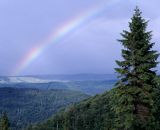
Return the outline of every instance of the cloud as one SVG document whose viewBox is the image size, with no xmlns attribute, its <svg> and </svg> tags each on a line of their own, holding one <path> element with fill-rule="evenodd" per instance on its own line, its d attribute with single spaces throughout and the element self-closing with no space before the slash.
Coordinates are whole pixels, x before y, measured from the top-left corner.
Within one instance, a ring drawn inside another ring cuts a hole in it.
<svg viewBox="0 0 160 130">
<path fill-rule="evenodd" d="M 159 0 L 145 1 L 147 0 L 117 0 L 118 2 L 106 7 L 105 11 L 99 14 L 90 21 L 82 26 L 73 33 L 67 37 L 61 42 L 49 47 L 46 51 L 29 66 L 21 74 L 52 73 L 80 73 L 85 72 L 92 73 L 110 73 L 114 72 L 115 60 L 121 58 L 121 54 L 120 54 L 122 46 L 116 40 L 121 38 L 120 33 L 124 30 L 128 29 L 128 22 L 132 16 L 134 7 L 138 5 L 142 11 L 145 18 L 150 20 L 148 30 L 153 30 L 153 40 L 157 43 L 155 47 L 158 50 L 160 50 L 159 40 L 160 32 L 160 17 Z M 62 24 L 69 19 L 73 18 L 76 15 L 88 9 L 92 6 L 98 5 L 106 2 L 106 0 L 83 0 L 79 1 L 71 0 L 47 0 L 43 1 L 35 0 L 24 0 L 26 1 L 18 0 L 11 1 L 9 0 L 1 0 L 0 3 L 0 62 L 0 70 L 1 74 L 9 74 L 9 71 L 13 69 L 14 67 L 28 50 L 43 40 L 57 27 Z"/>
<path fill-rule="evenodd" d="M 149 24 L 149 29 L 153 31 L 153 36 L 154 40 L 158 40 L 160 37 L 160 27 L 159 29 L 160 25 L 160 17 L 157 18 L 152 20 L 153 19 L 150 19 Z"/>
</svg>

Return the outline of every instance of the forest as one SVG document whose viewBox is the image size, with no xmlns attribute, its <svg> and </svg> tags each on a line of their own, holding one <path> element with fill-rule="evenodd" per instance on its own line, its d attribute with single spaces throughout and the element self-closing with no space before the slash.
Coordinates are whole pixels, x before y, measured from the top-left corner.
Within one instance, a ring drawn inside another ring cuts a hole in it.
<svg viewBox="0 0 160 130">
<path fill-rule="evenodd" d="M 80 92 L 68 90 L 60 90 L 56 89 L 48 90 L 42 90 L 35 88 L 8 88 L 4 87 L 6 88 L 0 88 L 0 115 L 4 116 L 3 115 L 3 113 L 7 113 L 7 115 L 10 121 L 10 126 L 11 130 L 21 130 L 23 129 L 30 124 L 35 123 L 41 122 L 48 119 L 52 114 L 52 116 L 56 113 L 67 106 L 80 101 L 89 97 L 89 96 Z"/>
</svg>

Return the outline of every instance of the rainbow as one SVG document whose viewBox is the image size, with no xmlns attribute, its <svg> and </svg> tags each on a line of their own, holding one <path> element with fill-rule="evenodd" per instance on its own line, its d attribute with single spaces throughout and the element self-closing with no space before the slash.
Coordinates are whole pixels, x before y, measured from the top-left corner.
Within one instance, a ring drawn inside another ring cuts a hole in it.
<svg viewBox="0 0 160 130">
<path fill-rule="evenodd" d="M 91 21 L 97 16 L 102 13 L 109 7 L 113 5 L 119 1 L 120 0 L 106 0 L 108 1 L 102 4 L 104 5 L 97 5 L 88 9 L 82 13 L 71 19 L 66 22 L 56 30 L 55 30 L 42 42 L 38 44 L 29 50 L 22 58 L 14 68 L 11 74 L 12 75 L 18 75 L 24 70 L 38 57 L 51 45 L 55 43 L 57 43 L 63 40 L 66 36 L 71 34 L 87 23 Z"/>
</svg>

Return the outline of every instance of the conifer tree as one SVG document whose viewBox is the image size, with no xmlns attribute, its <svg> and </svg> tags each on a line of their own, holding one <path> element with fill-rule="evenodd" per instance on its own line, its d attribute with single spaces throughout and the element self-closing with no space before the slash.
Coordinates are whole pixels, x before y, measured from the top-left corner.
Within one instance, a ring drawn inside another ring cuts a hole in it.
<svg viewBox="0 0 160 130">
<path fill-rule="evenodd" d="M 151 32 L 147 32 L 147 30 L 146 30 L 148 22 L 143 19 L 141 15 L 141 11 L 136 6 L 135 12 L 129 23 L 129 31 L 123 31 L 123 33 L 121 33 L 122 38 L 123 39 L 118 41 L 124 46 L 124 49 L 122 49 L 122 53 L 123 61 L 116 61 L 116 62 L 119 67 L 115 69 L 117 73 L 119 73 L 119 80 L 116 85 L 117 85 L 117 91 L 115 95 L 115 100 L 116 102 L 113 108 L 116 114 L 116 120 L 115 124 L 116 130 L 145 130 L 150 129 L 149 125 L 153 118 L 152 112 L 153 104 L 153 89 L 156 85 L 155 81 L 156 73 L 154 69 L 158 63 L 156 61 L 159 55 L 156 51 L 152 50 L 154 43 L 151 43 Z"/>
<path fill-rule="evenodd" d="M 10 126 L 8 117 L 6 113 L 3 113 L 1 120 L 0 130 L 9 130 L 9 126 Z"/>
</svg>

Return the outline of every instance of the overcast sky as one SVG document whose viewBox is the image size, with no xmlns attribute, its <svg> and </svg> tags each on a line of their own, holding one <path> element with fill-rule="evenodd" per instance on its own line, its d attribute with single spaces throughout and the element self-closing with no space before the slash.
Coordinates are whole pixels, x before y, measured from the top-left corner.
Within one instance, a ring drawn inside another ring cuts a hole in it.
<svg viewBox="0 0 160 130">
<path fill-rule="evenodd" d="M 110 6 L 106 6 L 106 10 L 100 13 L 86 22 L 81 27 L 77 29 L 62 40 L 61 42 L 53 44 L 42 53 L 20 73 L 20 75 L 33 74 L 65 74 L 88 73 L 114 73 L 115 61 L 117 59 L 121 59 L 121 45 L 116 40 L 121 38 L 120 34 L 124 29 L 128 29 L 128 22 L 132 16 L 135 6 L 138 5 L 142 12 L 145 19 L 150 21 L 149 23 L 148 30 L 153 30 L 153 37 L 152 41 L 157 43 L 154 48 L 160 52 L 160 7 L 159 9 L 160 1 L 158 0 L 118 0 Z M 22 58 L 29 50 L 40 42 L 48 37 L 48 35 L 65 22 L 91 7 L 105 3 L 113 0 L 0 0 L 0 75 L 10 75 Z"/>
</svg>

